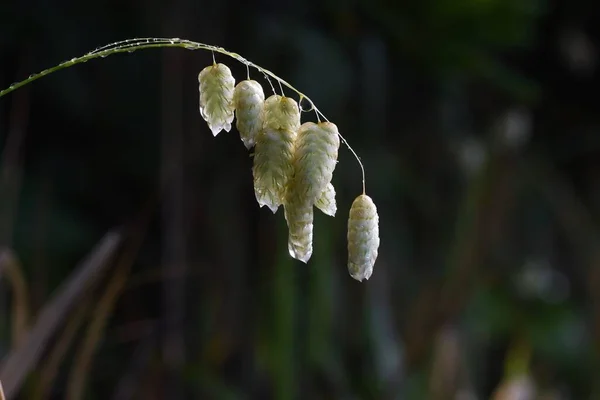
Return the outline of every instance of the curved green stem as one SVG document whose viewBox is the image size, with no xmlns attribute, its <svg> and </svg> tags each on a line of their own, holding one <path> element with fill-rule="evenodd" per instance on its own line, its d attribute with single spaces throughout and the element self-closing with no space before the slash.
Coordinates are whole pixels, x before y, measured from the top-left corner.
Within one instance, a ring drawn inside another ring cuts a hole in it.
<svg viewBox="0 0 600 400">
<path fill-rule="evenodd" d="M 267 77 L 277 80 L 279 84 L 285 86 L 294 92 L 299 96 L 299 103 L 303 100 L 308 101 L 314 111 L 324 119 L 328 121 L 324 114 L 318 109 L 310 98 L 283 79 L 279 77 L 270 71 L 255 64 L 238 54 L 227 50 L 221 47 L 214 46 L 178 38 L 136 38 L 116 42 L 100 47 L 84 55 L 61 63 L 53 67 L 29 76 L 27 79 L 14 83 L 7 88 L 0 91 L 0 97 L 10 93 L 36 80 L 55 72 L 93 59 L 106 57 L 113 54 L 122 53 L 129 53 L 144 49 L 170 47 L 177 47 L 189 50 L 206 50 L 223 54 L 235 59 L 240 62 L 259 71 Z M 361 168 L 362 176 L 363 193 L 365 193 L 365 173 L 363 164 L 358 156 L 342 135 L 338 133 L 343 142 L 356 158 Z"/>
</svg>

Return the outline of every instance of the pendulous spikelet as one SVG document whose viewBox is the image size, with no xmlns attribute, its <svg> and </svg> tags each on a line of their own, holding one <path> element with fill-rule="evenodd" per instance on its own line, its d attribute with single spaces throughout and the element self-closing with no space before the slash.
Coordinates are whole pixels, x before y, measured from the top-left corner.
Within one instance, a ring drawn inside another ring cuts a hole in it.
<svg viewBox="0 0 600 400">
<path fill-rule="evenodd" d="M 274 214 L 283 202 L 287 185 L 293 173 L 292 157 L 294 152 L 294 144 L 300 123 L 300 111 L 295 100 L 284 96 L 272 95 L 264 102 L 263 111 L 263 127 L 256 138 L 253 167 L 254 188 L 257 201 L 260 207 L 267 205 Z"/>
<path fill-rule="evenodd" d="M 335 197 L 336 193 L 333 184 L 329 183 L 316 202 L 315 206 L 327 215 L 334 217 L 337 211 L 337 207 Z"/>
<path fill-rule="evenodd" d="M 214 64 L 205 68 L 198 75 L 200 98 L 200 113 L 207 122 L 214 136 L 215 136 L 223 130 L 229 132 L 231 128 L 231 124 L 234 118 L 234 114 L 233 97 L 235 81 L 230 70 L 226 65 L 219 63 L 212 63 Z"/>
<path fill-rule="evenodd" d="M 287 189 L 284 205 L 284 213 L 287 223 L 289 232 L 288 237 L 288 248 L 290 256 L 303 262 L 307 263 L 311 256 L 313 251 L 313 207 L 312 203 L 308 201 L 297 193 L 299 187 L 295 184 L 296 180 L 292 179 Z"/>
<path fill-rule="evenodd" d="M 295 184 L 297 188 L 298 195 L 305 197 L 311 204 L 315 204 L 319 199 L 331 181 L 332 177 L 337 161 L 340 142 L 337 127 L 335 124 L 328 122 L 323 122 L 316 124 L 312 122 L 306 122 L 300 126 L 296 142 L 293 162 L 294 166 Z"/>
<path fill-rule="evenodd" d="M 262 113 L 265 96 L 262 86 L 256 80 L 245 80 L 238 83 L 234 89 L 233 98 L 233 104 L 235 109 L 236 119 L 236 126 L 240 134 L 242 140 L 246 148 L 249 149 L 255 145 L 256 136 L 263 127 Z"/>
<path fill-rule="evenodd" d="M 374 264 L 378 255 L 378 250 L 380 242 L 379 233 L 379 218 L 377 213 L 377 209 L 371 198 L 364 193 L 355 199 L 351 207 L 349 215 L 347 239 L 348 239 L 348 270 L 351 277 L 359 281 L 366 279 L 368 280 L 372 273 Z"/>
<path fill-rule="evenodd" d="M 313 222 L 313 206 L 325 196 L 324 204 L 327 214 L 332 212 L 331 199 L 326 197 L 331 195 L 330 188 L 335 197 L 333 186 L 329 187 L 333 171 L 337 161 L 339 142 L 337 127 L 333 124 L 328 122 L 316 124 L 308 121 L 300 126 L 296 140 L 292 162 L 294 174 L 288 186 L 284 203 L 285 215 L 289 230 L 288 247 L 291 256 L 306 263 L 312 254 Z"/>
</svg>

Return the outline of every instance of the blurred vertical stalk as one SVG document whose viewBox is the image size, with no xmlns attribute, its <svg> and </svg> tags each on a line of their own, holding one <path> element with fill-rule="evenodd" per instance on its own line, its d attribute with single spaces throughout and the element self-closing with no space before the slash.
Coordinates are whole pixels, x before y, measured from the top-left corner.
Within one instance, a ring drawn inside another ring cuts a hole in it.
<svg viewBox="0 0 600 400">
<path fill-rule="evenodd" d="M 53 188 L 50 175 L 47 168 L 44 173 L 41 186 L 36 201 L 36 221 L 33 236 L 34 251 L 31 275 L 31 305 L 32 313 L 42 308 L 48 294 L 48 280 L 47 249 L 48 245 L 47 240 L 49 220 L 51 209 L 51 200 Z"/>
<path fill-rule="evenodd" d="M 162 63 L 162 104 L 161 183 L 165 190 L 162 209 L 163 257 L 164 275 L 171 278 L 163 280 L 162 301 L 162 357 L 166 374 L 166 384 L 164 388 L 164 398 L 177 399 L 183 398 L 183 387 L 181 376 L 185 361 L 184 329 L 183 324 L 184 312 L 186 253 L 184 218 L 184 207 L 185 191 L 183 162 L 184 158 L 182 102 L 183 94 L 183 52 L 164 51 Z M 178 31 L 179 35 L 185 16 L 180 0 L 165 3 L 168 13 L 163 24 L 163 30 L 168 38 Z"/>
<path fill-rule="evenodd" d="M 298 265 L 282 251 L 278 251 L 278 255 L 274 258 L 273 285 L 273 290 L 271 299 L 273 324 L 272 341 L 269 349 L 271 358 L 271 375 L 273 380 L 274 400 L 291 400 L 297 397 L 296 393 L 297 387 L 296 383 L 297 371 L 295 359 L 295 350 L 297 342 L 295 337 L 297 316 L 297 304 L 296 268 L 308 267 L 304 265 Z M 287 229 L 279 225 L 278 229 L 279 233 L 278 237 L 287 238 Z"/>
<path fill-rule="evenodd" d="M 0 187 L 1 191 L 0 202 L 0 244 L 9 247 L 12 245 L 13 222 L 16 214 L 16 206 L 20 189 L 22 172 L 21 167 L 21 149 L 24 141 L 27 128 L 30 101 L 28 88 L 24 88 L 14 94 L 14 101 L 10 111 L 8 132 L 4 148 L 2 152 L 2 161 L 0 173 Z M 26 69 L 27 62 L 22 59 L 19 71 L 19 76 L 22 76 L 21 72 Z"/>
<path fill-rule="evenodd" d="M 600 242 L 600 233 L 594 223 L 595 216 L 578 195 L 575 190 L 561 174 L 554 165 L 541 159 L 531 161 L 530 170 L 535 171 L 530 178 L 535 183 L 552 208 L 561 227 L 575 254 L 583 255 L 585 262 L 580 274 L 580 279 L 586 281 L 591 311 L 591 324 L 592 328 L 595 354 L 594 365 L 596 369 L 600 367 L 600 256 L 599 246 Z M 592 398 L 598 398 L 600 394 L 600 381 L 596 380 L 592 384 Z"/>
<path fill-rule="evenodd" d="M 376 373 L 376 386 L 382 397 L 389 399 L 399 399 L 403 381 L 403 351 L 401 343 L 398 339 L 399 335 L 394 324 L 396 318 L 393 314 L 391 292 L 392 292 L 390 272 L 386 263 L 380 262 L 377 276 L 371 280 L 367 289 L 366 308 L 366 317 L 368 321 L 369 349 L 374 352 L 371 357 Z"/>
<path fill-rule="evenodd" d="M 408 364 L 411 365 L 423 359 L 436 331 L 431 326 L 438 328 L 444 324 L 456 323 L 469 300 L 480 278 L 478 274 L 481 264 L 489 257 L 494 256 L 491 252 L 500 240 L 510 221 L 507 216 L 511 214 L 519 188 L 519 178 L 524 170 L 519 152 L 502 144 L 497 144 L 490 147 L 490 153 L 470 178 L 464 190 L 455 221 L 454 234 L 448 252 L 446 275 L 439 288 L 435 287 L 430 291 L 423 291 L 423 302 L 416 302 L 410 315 L 415 315 L 415 321 L 409 331 L 410 335 L 406 347 Z"/>
<path fill-rule="evenodd" d="M 335 290 L 334 284 L 333 267 L 335 261 L 332 256 L 333 250 L 331 227 L 327 226 L 322 229 L 321 239 L 315 247 L 312 264 L 308 266 L 308 279 L 307 308 L 304 312 L 308 314 L 307 339 L 307 356 L 309 368 L 323 373 L 330 380 L 329 384 L 339 384 L 339 372 L 335 367 L 338 356 L 335 352 L 336 347 L 334 341 L 334 308 L 332 291 Z"/>
<path fill-rule="evenodd" d="M 22 170 L 21 165 L 22 161 L 21 152 L 27 128 L 30 100 L 28 87 L 14 94 L 14 101 L 10 111 L 8 131 L 2 155 L 0 170 L 0 245 L 8 248 L 12 247 L 14 219 L 16 215 L 18 199 L 21 185 Z M 0 284 L 0 326 L 8 326 L 8 321 L 5 316 L 9 315 L 5 292 L 2 284 Z M 26 48 L 23 53 L 18 70 L 21 77 L 27 68 L 28 51 Z"/>
<path fill-rule="evenodd" d="M 432 355 L 432 361 L 429 376 L 429 398 L 433 400 L 449 400 L 456 399 L 460 386 L 460 377 L 463 367 L 463 347 L 461 333 L 458 327 L 447 324 L 440 328 L 434 340 Z"/>
<path fill-rule="evenodd" d="M 108 321 L 128 279 L 130 271 L 146 236 L 149 224 L 156 206 L 157 205 L 153 197 L 142 211 L 132 230 L 127 245 L 118 259 L 114 270 L 100 297 L 96 302 L 90 323 L 87 327 L 85 335 L 75 355 L 68 381 L 66 399 L 71 400 L 79 400 L 84 398 L 87 382 L 91 374 L 93 359 L 101 341 Z"/>
<path fill-rule="evenodd" d="M 476 274 L 479 264 L 483 261 L 494 244 L 499 241 L 507 223 L 506 215 L 510 213 L 514 203 L 515 193 L 517 189 L 515 183 L 521 168 L 518 155 L 500 149 L 491 152 L 489 161 L 482 168 L 480 172 L 467 187 L 461 209 L 457 217 L 455 238 L 448 262 L 449 272 L 442 292 L 441 309 L 446 321 L 453 321 L 460 313 L 470 297 L 477 278 Z"/>
<path fill-rule="evenodd" d="M 90 380 L 94 356 L 104 335 L 107 323 L 118 300 L 128 277 L 130 268 L 137 250 L 137 248 L 126 252 L 111 275 L 110 279 L 96 305 L 92 314 L 92 318 L 88 326 L 84 337 L 77 350 L 74 361 L 71 368 L 68 381 L 66 398 L 69 400 L 80 400 L 85 398 L 87 382 Z"/>
<path fill-rule="evenodd" d="M 517 337 L 514 342 L 510 347 L 505 359 L 505 373 L 502 381 L 492 395 L 492 400 L 510 400 L 514 399 L 525 400 L 533 400 L 536 396 L 536 388 L 535 383 L 530 376 L 529 367 L 531 356 L 531 347 L 527 340 L 522 337 Z"/>
<path fill-rule="evenodd" d="M 125 371 L 122 375 L 117 385 L 113 396 L 113 400 L 128 400 L 135 399 L 135 396 L 142 386 L 143 376 L 148 370 L 148 365 L 152 357 L 156 339 L 156 329 L 153 328 L 150 332 L 137 346 L 133 354 Z"/>
<path fill-rule="evenodd" d="M 12 305 L 11 334 L 12 348 L 17 348 L 27 332 L 29 315 L 29 302 L 28 287 L 21 264 L 17 258 L 9 249 L 5 249 L 0 255 L 0 272 L 6 276 L 11 285 L 13 294 Z"/>
<path fill-rule="evenodd" d="M 39 381 L 32 397 L 35 400 L 44 400 L 50 398 L 52 386 L 57 377 L 62 363 L 79 329 L 83 324 L 88 316 L 92 303 L 92 297 L 89 293 L 93 292 L 94 287 L 90 287 L 88 295 L 79 303 L 77 307 L 72 313 L 67 323 L 58 337 L 56 342 L 39 368 L 40 374 Z"/>
</svg>

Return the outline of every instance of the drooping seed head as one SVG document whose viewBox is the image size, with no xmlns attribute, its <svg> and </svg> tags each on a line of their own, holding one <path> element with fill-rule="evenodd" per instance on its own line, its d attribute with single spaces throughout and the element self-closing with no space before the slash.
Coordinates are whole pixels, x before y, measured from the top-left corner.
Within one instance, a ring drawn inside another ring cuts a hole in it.
<svg viewBox="0 0 600 400">
<path fill-rule="evenodd" d="M 277 95 L 271 95 L 265 100 L 263 110 L 264 114 L 263 116 L 264 126 L 273 129 L 284 129 L 296 132 L 300 126 L 300 110 L 297 102 L 293 99 L 288 97 Z"/>
<path fill-rule="evenodd" d="M 328 122 L 324 122 L 317 124 L 310 122 L 303 123 L 298 132 L 293 160 L 295 171 L 294 170 L 298 194 L 305 197 L 311 204 L 315 204 L 319 199 L 331 181 L 333 173 L 337 163 L 338 153 L 340 142 L 337 128 L 335 124 Z"/>
<path fill-rule="evenodd" d="M 255 195 L 258 203 L 261 207 L 265 205 L 269 207 L 274 214 L 280 205 L 283 204 L 286 188 L 294 170 L 292 160 L 297 132 L 300 125 L 300 112 L 297 102 L 293 99 L 283 96 L 273 95 L 266 99 L 263 105 L 263 127 L 256 137 L 253 170 Z"/>
<path fill-rule="evenodd" d="M 311 256 L 313 251 L 313 206 L 311 204 L 296 193 L 297 187 L 294 183 L 295 179 L 292 179 L 287 189 L 285 198 L 284 207 L 285 218 L 288 226 L 288 248 L 290 256 L 305 263 L 307 263 Z"/>
<path fill-rule="evenodd" d="M 376 206 L 368 195 L 362 194 L 355 199 L 351 207 L 349 215 L 347 239 L 348 239 L 348 270 L 350 275 L 356 280 L 361 281 L 370 277 L 373 271 L 373 267 L 378 255 L 378 250 L 380 242 L 379 233 L 379 219 Z"/>
<path fill-rule="evenodd" d="M 236 117 L 236 126 L 240 134 L 242 140 L 246 148 L 249 149 L 255 145 L 256 136 L 263 127 L 262 113 L 265 96 L 262 86 L 256 80 L 245 80 L 238 83 L 234 90 L 233 101 Z"/>
<path fill-rule="evenodd" d="M 334 217 L 337 211 L 337 208 L 335 196 L 336 194 L 335 189 L 332 183 L 329 183 L 316 202 L 315 206 L 327 215 Z"/>
<path fill-rule="evenodd" d="M 202 116 L 207 122 L 214 136 L 215 136 L 223 130 L 229 132 L 231 128 L 231 124 L 234 118 L 233 94 L 234 90 L 235 80 L 229 68 L 225 64 L 218 63 L 204 68 L 198 75 L 200 98 L 200 104 L 199 108 Z"/>
<path fill-rule="evenodd" d="M 274 214 L 278 208 L 283 202 L 287 185 L 293 173 L 292 158 L 296 133 L 287 129 L 279 129 L 263 128 L 256 137 L 256 142 L 254 152 L 253 168 L 254 188 L 256 198 L 260 207 L 265 206 L 269 207 Z"/>
</svg>

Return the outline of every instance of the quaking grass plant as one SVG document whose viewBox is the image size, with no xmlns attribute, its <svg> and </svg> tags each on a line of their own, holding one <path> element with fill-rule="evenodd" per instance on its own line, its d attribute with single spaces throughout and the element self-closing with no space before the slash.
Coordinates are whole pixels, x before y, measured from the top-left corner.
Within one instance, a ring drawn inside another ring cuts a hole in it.
<svg viewBox="0 0 600 400">
<path fill-rule="evenodd" d="M 335 216 L 337 209 L 334 186 L 331 182 L 337 162 L 340 140 L 351 151 L 361 167 L 363 192 L 354 200 L 349 213 L 347 238 L 348 242 L 348 270 L 351 277 L 359 281 L 368 280 L 372 273 L 379 249 L 379 219 L 376 206 L 366 192 L 364 167 L 357 154 L 339 132 L 337 126 L 326 118 L 315 105 L 310 98 L 273 73 L 253 63 L 236 53 L 214 46 L 177 38 L 136 38 L 109 44 L 40 72 L 1 91 L 1 97 L 54 72 L 94 59 L 125 52 L 129 53 L 144 49 L 167 47 L 176 47 L 192 50 L 207 50 L 213 53 L 213 64 L 203 69 L 198 75 L 199 87 L 199 111 L 214 136 L 224 130 L 230 132 L 234 120 L 244 146 L 249 150 L 254 146 L 253 171 L 255 197 L 260 207 L 267 206 L 274 214 L 282 204 L 289 231 L 288 248 L 290 256 L 305 263 L 310 259 L 313 249 L 313 212 L 315 207 L 330 216 Z M 225 64 L 216 62 L 215 53 L 223 54 L 247 66 L 247 79 L 237 83 L 230 70 Z M 273 94 L 266 98 L 262 86 L 258 81 L 250 79 L 250 68 L 257 70 L 267 81 Z M 309 122 L 301 123 L 301 112 L 312 112 L 316 113 L 317 123 Z M 285 96 L 283 92 L 284 85 L 298 96 L 298 100 Z M 278 83 L 281 94 L 277 94 L 272 79 Z M 308 103 L 308 109 L 300 108 L 302 103 Z"/>
</svg>

